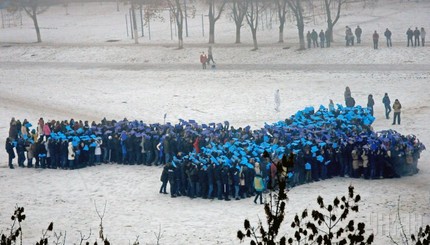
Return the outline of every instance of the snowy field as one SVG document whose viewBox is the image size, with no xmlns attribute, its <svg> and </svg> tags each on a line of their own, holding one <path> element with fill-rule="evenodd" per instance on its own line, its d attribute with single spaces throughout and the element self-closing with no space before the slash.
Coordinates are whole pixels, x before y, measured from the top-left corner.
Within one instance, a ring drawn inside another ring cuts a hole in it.
<svg viewBox="0 0 430 245">
<path fill-rule="evenodd" d="M 207 50 L 207 25 L 205 38 L 201 35 L 201 15 L 207 11 L 197 11 L 196 18 L 189 21 L 190 37 L 184 39 L 186 49 L 176 50 L 176 40 L 171 41 L 168 23 L 152 23 L 152 40 L 142 36 L 139 46 L 126 36 L 124 15 L 129 11 L 122 4 L 118 13 L 115 4 L 79 4 L 69 6 L 67 16 L 63 7 L 53 7 L 39 17 L 43 43 L 36 45 L 34 29 L 29 18 L 23 15 L 23 26 L 0 28 L 0 136 L 7 137 L 10 118 L 27 119 L 35 125 L 38 118 L 61 120 L 69 118 L 100 121 L 104 116 L 108 119 L 138 119 L 147 122 L 162 122 L 166 112 L 168 121 L 176 123 L 179 118 L 196 120 L 201 123 L 229 121 L 232 126 L 263 127 L 265 122 L 270 123 L 282 120 L 307 106 L 327 105 L 330 98 L 336 103 L 343 103 L 343 92 L 346 86 L 350 87 L 357 104 L 366 105 L 368 94 L 372 93 L 376 101 L 374 130 L 394 129 L 403 134 L 415 134 L 425 145 L 430 146 L 430 63 L 428 47 L 406 48 L 405 33 L 408 27 L 422 26 L 430 31 L 430 2 L 379 1 L 373 9 L 350 5 L 337 25 L 335 38 L 339 40 L 332 48 L 297 51 L 296 31 L 290 22 L 286 28 L 286 44 L 277 44 L 277 28 L 259 30 L 260 49 L 252 53 L 249 29 L 245 27 L 242 32 L 243 45 L 234 45 L 234 25 L 224 16 L 217 25 L 214 57 L 218 64 L 216 70 L 202 70 L 198 60 L 199 53 Z M 94 201 L 100 208 L 107 202 L 104 232 L 115 244 L 128 244 L 138 236 L 142 244 L 154 244 L 160 226 L 162 234 L 160 244 L 240 244 L 235 232 L 243 226 L 243 220 L 248 217 L 253 225 L 264 216 L 263 206 L 256 205 L 249 199 L 228 202 L 183 198 L 172 199 L 159 193 L 161 167 L 104 165 L 72 171 L 29 169 L 8 170 L 6 151 L 0 150 L 0 231 L 6 231 L 10 224 L 10 217 L 16 204 L 26 207 L 27 218 L 23 224 L 24 244 L 31 244 L 41 237 L 41 232 L 52 220 L 56 232 L 67 230 L 67 244 L 79 243 L 79 231 L 85 234 L 90 230 L 97 235 L 99 220 L 94 208 Z M 351 183 L 363 198 L 357 219 L 368 224 L 368 231 L 376 234 L 376 244 L 389 244 L 389 232 L 400 241 L 396 223 L 397 201 L 400 195 L 400 212 L 407 231 L 415 232 L 419 226 L 430 224 L 430 152 L 424 151 L 419 162 L 420 174 L 399 179 L 365 180 L 361 179 L 337 178 L 293 188 L 289 193 L 287 221 L 307 207 L 316 207 L 315 199 L 319 194 L 327 200 L 347 193 L 347 188 Z M 393 126 L 384 117 L 382 98 L 385 92 L 402 103 L 402 124 Z M 343 36 L 345 24 L 354 28 L 358 24 L 364 29 L 363 42 L 360 46 L 344 47 Z M 389 49 L 385 47 L 382 33 L 387 26 L 393 31 L 393 47 Z M 372 50 L 370 35 L 376 29 L 381 34 L 380 49 Z M 281 104 L 279 113 L 275 111 L 274 92 L 280 88 Z M 308 24 L 306 28 L 319 30 L 325 27 L 322 19 Z M 106 40 L 119 40 L 112 44 Z M 286 225 L 281 233 L 288 232 Z"/>
</svg>

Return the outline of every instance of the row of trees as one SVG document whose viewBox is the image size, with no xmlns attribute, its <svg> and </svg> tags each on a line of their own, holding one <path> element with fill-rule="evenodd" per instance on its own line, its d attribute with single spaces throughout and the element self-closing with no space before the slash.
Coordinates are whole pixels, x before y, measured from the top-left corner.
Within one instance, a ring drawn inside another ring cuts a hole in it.
<svg viewBox="0 0 430 245">
<path fill-rule="evenodd" d="M 314 9 L 321 9 L 327 23 L 327 29 L 331 35 L 329 38 L 333 38 L 332 31 L 339 19 L 342 11 L 347 4 L 360 2 L 364 3 L 378 0 L 103 0 L 96 2 L 115 2 L 130 5 L 134 38 L 136 44 L 139 44 L 136 17 L 136 9 L 145 12 L 145 22 L 147 23 L 153 18 L 158 18 L 164 9 L 168 9 L 177 27 L 178 48 L 183 48 L 184 43 L 183 39 L 184 23 L 187 19 L 187 9 L 194 9 L 198 6 L 208 8 L 209 32 L 209 44 L 215 43 L 215 27 L 222 14 L 229 11 L 236 28 L 236 43 L 241 43 L 241 28 L 247 23 L 251 31 L 253 40 L 254 50 L 258 49 L 257 32 L 262 13 L 270 9 L 276 12 L 279 23 L 279 34 L 278 43 L 284 42 L 284 30 L 289 14 L 297 27 L 300 49 L 305 49 L 305 38 L 304 31 L 305 25 L 312 13 L 315 14 Z M 71 2 L 82 2 L 78 0 L 0 0 L 0 6 L 7 6 L 9 10 L 16 11 L 23 9 L 33 21 L 37 36 L 37 42 L 42 42 L 37 16 L 45 11 L 51 6 L 55 4 L 67 4 Z"/>
</svg>

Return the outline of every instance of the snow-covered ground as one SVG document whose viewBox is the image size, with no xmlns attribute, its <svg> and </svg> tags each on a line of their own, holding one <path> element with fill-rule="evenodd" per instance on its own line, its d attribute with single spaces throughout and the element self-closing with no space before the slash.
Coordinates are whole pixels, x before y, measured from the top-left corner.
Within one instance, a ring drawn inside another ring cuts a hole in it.
<svg viewBox="0 0 430 245">
<path fill-rule="evenodd" d="M 202 70 L 198 61 L 199 52 L 207 50 L 207 25 L 205 38 L 201 33 L 201 11 L 197 11 L 196 18 L 189 21 L 190 37 L 185 38 L 185 49 L 175 50 L 176 40 L 170 41 L 169 24 L 158 22 L 151 23 L 152 41 L 146 36 L 140 39 L 141 44 L 134 45 L 132 39 L 126 39 L 124 15 L 129 11 L 122 4 L 118 13 L 115 4 L 81 4 L 69 6 L 69 16 L 62 7 L 51 8 L 39 18 L 44 44 L 29 43 L 36 38 L 31 21 L 24 16 L 22 26 L 0 29 L 0 136 L 7 137 L 10 118 L 27 119 L 34 124 L 38 118 L 62 120 L 70 118 L 99 121 L 105 116 L 109 119 L 141 119 L 147 122 L 162 122 L 164 113 L 167 113 L 167 121 L 177 122 L 179 118 L 196 120 L 201 123 L 230 121 L 231 125 L 259 127 L 285 118 L 306 106 L 328 105 L 329 98 L 341 104 L 345 87 L 349 85 L 358 104 L 366 105 L 369 92 L 376 98 L 374 130 L 393 128 L 404 134 L 415 134 L 425 144 L 430 145 L 430 131 L 427 124 L 430 119 L 430 51 L 428 47 L 406 48 L 404 31 L 409 27 L 422 26 L 430 30 L 429 3 L 410 1 L 380 1 L 374 9 L 350 6 L 337 24 L 336 37 L 340 41 L 331 48 L 296 51 L 296 31 L 292 23 L 287 25 L 286 44 L 276 44 L 277 38 L 276 27 L 259 31 L 260 49 L 252 53 L 249 30 L 245 27 L 242 34 L 243 45 L 234 45 L 234 25 L 225 17 L 218 22 L 214 57 L 218 64 L 216 70 Z M 97 233 L 99 221 L 94 208 L 94 202 L 101 208 L 107 201 L 107 212 L 103 221 L 106 235 L 116 244 L 127 244 L 138 235 L 144 244 L 157 242 L 153 233 L 162 228 L 161 244 L 237 244 L 236 231 L 242 227 L 244 218 L 249 218 L 254 225 L 259 218 L 265 218 L 262 206 L 254 205 L 250 199 L 229 202 L 182 198 L 173 199 L 158 193 L 161 168 L 155 167 L 107 165 L 72 171 L 23 169 L 8 170 L 5 151 L 0 151 L 0 231 L 8 229 L 10 216 L 16 204 L 26 207 L 27 218 L 23 225 L 25 244 L 33 243 L 41 236 L 41 232 L 52 220 L 56 231 L 67 231 L 67 245 L 79 241 L 79 231 Z M 408 230 L 415 231 L 421 224 L 430 224 L 430 154 L 425 150 L 419 162 L 420 174 L 399 179 L 370 180 L 337 178 L 298 187 L 290 190 L 287 211 L 287 220 L 307 207 L 315 207 L 315 199 L 319 194 L 329 200 L 338 195 L 346 194 L 348 185 L 353 184 L 362 198 L 358 219 L 370 225 L 368 229 L 376 234 L 376 244 L 388 244 L 388 230 L 394 235 L 398 235 L 394 220 L 399 196 L 402 219 Z M 382 97 L 385 92 L 402 103 L 402 126 L 393 126 L 383 115 Z M 358 23 L 364 30 L 363 45 L 345 48 L 342 37 L 345 25 L 356 27 Z M 372 50 L 369 36 L 375 28 L 381 35 L 380 50 Z M 385 48 L 382 34 L 387 26 L 393 31 L 393 48 Z M 280 112 L 275 112 L 274 93 L 280 88 L 281 101 Z M 317 24 L 309 23 L 307 29 L 324 29 L 324 23 L 317 20 Z M 120 40 L 112 44 L 106 40 Z"/>
</svg>

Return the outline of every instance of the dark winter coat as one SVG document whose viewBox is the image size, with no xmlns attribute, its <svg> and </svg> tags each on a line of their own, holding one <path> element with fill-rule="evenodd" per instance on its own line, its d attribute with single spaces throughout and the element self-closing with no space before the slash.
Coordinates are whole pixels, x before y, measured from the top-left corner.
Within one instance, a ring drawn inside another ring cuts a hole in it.
<svg viewBox="0 0 430 245">
<path fill-rule="evenodd" d="M 388 39 L 390 39 L 392 34 L 390 30 L 386 30 L 384 33 L 384 36 Z"/>
<path fill-rule="evenodd" d="M 385 107 L 389 107 L 391 102 L 390 101 L 389 97 L 386 95 L 384 96 L 382 101 L 385 106 Z"/>
<path fill-rule="evenodd" d="M 409 30 L 406 32 L 406 34 L 408 38 L 413 38 L 411 37 L 415 34 L 414 33 L 411 29 L 407 29 Z"/>
<path fill-rule="evenodd" d="M 374 104 L 374 99 L 371 97 L 368 98 L 367 107 L 372 108 L 373 108 L 373 107 L 375 103 Z"/>
<path fill-rule="evenodd" d="M 5 148 L 6 152 L 10 155 L 8 156 L 12 156 L 12 158 L 15 158 L 15 154 L 13 149 L 14 147 L 12 142 L 8 140 L 7 139 L 5 146 Z"/>
<path fill-rule="evenodd" d="M 353 97 L 350 97 L 346 99 L 346 103 L 345 101 L 347 107 L 354 107 L 355 105 L 355 101 Z"/>
</svg>

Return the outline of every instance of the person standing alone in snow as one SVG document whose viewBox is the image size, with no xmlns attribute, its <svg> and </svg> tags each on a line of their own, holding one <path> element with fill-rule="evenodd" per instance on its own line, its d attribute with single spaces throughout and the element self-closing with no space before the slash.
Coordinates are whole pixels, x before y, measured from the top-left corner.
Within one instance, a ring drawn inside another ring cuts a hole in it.
<svg viewBox="0 0 430 245">
<path fill-rule="evenodd" d="M 280 98 L 279 89 L 277 89 L 275 93 L 275 98 L 274 96 L 275 104 L 275 111 L 278 112 L 280 111 Z"/>
<path fill-rule="evenodd" d="M 392 108 L 393 106 L 394 114 L 393 121 L 392 125 L 395 125 L 396 123 L 396 117 L 397 119 L 397 124 L 400 125 L 400 120 L 401 122 L 400 115 L 402 106 L 401 105 L 398 99 L 396 99 L 395 102 L 394 101 Z"/>
<path fill-rule="evenodd" d="M 385 94 L 382 101 L 385 107 L 385 111 L 386 119 L 389 119 L 389 115 L 391 111 L 390 100 L 390 99 L 387 93 L 385 93 Z"/>
</svg>

